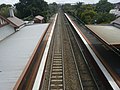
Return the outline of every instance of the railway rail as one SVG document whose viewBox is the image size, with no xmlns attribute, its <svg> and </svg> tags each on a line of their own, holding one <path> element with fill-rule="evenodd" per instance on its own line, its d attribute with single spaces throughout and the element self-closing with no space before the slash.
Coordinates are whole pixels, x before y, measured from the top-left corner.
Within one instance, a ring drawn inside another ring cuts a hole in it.
<svg viewBox="0 0 120 90">
<path fill-rule="evenodd" d="M 59 30 L 60 26 L 59 24 L 57 28 L 56 29 L 58 30 L 55 30 L 54 34 L 56 34 L 53 39 L 55 39 L 52 41 L 54 41 L 53 45 L 52 56 L 52 60 L 51 67 L 50 76 L 48 90 L 59 89 L 60 90 L 64 90 L 65 85 L 64 84 L 64 69 L 63 56 L 63 52 L 62 37 L 62 33 L 60 29 Z"/>
<path fill-rule="evenodd" d="M 95 33 L 94 29 L 97 30 L 96 28 L 92 29 L 89 25 L 86 25 L 75 17 L 67 14 L 63 12 L 61 8 L 60 8 L 57 14 L 53 17 L 51 18 L 53 19 L 51 23 L 46 23 L 44 27 L 44 25 L 40 25 L 40 28 L 36 25 L 32 27 L 26 26 L 26 30 L 24 29 L 20 30 L 20 31 L 24 30 L 23 32 L 19 32 L 14 35 L 11 37 L 6 39 L 5 42 L 1 43 L 1 53 L 2 61 L 8 60 L 7 65 L 9 62 L 9 56 L 12 56 L 10 60 L 15 59 L 14 63 L 16 64 L 11 63 L 9 67 L 6 67 L 6 62 L 2 63 L 1 66 L 1 79 L 3 78 L 2 76 L 7 76 L 6 72 L 9 73 L 10 71 L 10 77 L 4 77 L 4 80 L 2 80 L 1 86 L 5 85 L 4 86 L 5 87 L 0 87 L 1 88 L 6 88 L 6 86 L 8 86 L 7 88 L 13 88 L 13 90 L 108 90 L 120 90 L 120 67 L 119 63 L 120 57 L 120 47 L 118 42 L 108 42 L 111 38 L 107 40 L 102 38 L 105 35 L 101 36 L 99 32 Z M 14 49 L 14 46 L 18 46 L 16 51 L 21 52 L 16 54 L 18 55 L 17 57 L 15 54 L 15 58 L 14 59 L 14 55 L 5 52 L 3 53 L 2 51 L 5 51 Z M 5 43 L 7 45 L 6 41 L 7 43 L 11 45 L 9 49 L 6 47 L 2 49 Z M 11 39 L 13 41 L 18 41 L 20 40 L 19 44 L 20 45 L 11 43 Z M 31 45 L 28 49 L 27 47 L 26 49 L 27 43 L 20 42 L 22 41 L 26 42 L 27 39 L 29 45 L 30 43 Z M 14 31 L 9 25 L 4 27 L 6 30 L 6 28 L 10 28 Z M 25 51 L 23 51 L 19 49 L 19 45 L 20 47 L 21 49 L 25 50 L 26 53 L 20 53 Z M 9 68 L 12 64 L 12 66 L 16 65 L 15 66 L 13 71 L 13 66 L 10 70 Z M 35 32 L 31 31 L 34 27 L 36 30 Z M 15 63 L 16 60 L 21 62 L 21 64 L 17 63 L 18 62 Z M 32 37 L 30 36 L 34 34 L 37 37 Z M 32 46 L 32 41 L 32 40 L 35 41 Z M 31 32 L 24 32 L 25 30 L 26 31 L 28 30 Z M 7 55 L 8 54 L 7 58 L 3 58 Z M 19 64 L 20 66 L 21 67 L 17 68 Z M 111 29 L 110 25 L 109 27 L 106 27 Z M 25 37 L 24 36 L 28 35 L 29 36 Z M 21 47 L 21 46 L 25 46 L 26 47 Z M 38 32 L 41 31 L 43 32 Z M 16 75 L 18 76 L 13 76 Z M 8 81 L 7 83 L 5 82 Z"/>
<path fill-rule="evenodd" d="M 119 87 L 116 82 L 117 81 L 119 81 L 119 77 L 118 80 L 115 80 L 117 79 L 113 77 L 116 75 L 116 74 L 112 73 L 112 74 L 108 71 L 113 70 L 111 69 L 115 67 L 111 66 L 113 67 L 107 67 L 106 63 L 105 59 L 104 62 L 102 59 L 101 61 L 100 55 L 99 56 L 96 50 L 96 47 L 98 51 L 101 52 L 101 55 L 105 56 L 109 56 L 107 54 L 111 53 L 109 52 L 111 51 L 107 52 L 109 51 L 106 52 L 106 49 L 104 49 L 100 46 L 106 46 L 104 45 L 99 41 L 98 42 L 97 38 L 94 37 L 96 36 L 91 35 L 91 32 L 88 32 L 90 31 L 81 27 L 81 24 L 78 25 L 78 23 L 76 23 L 76 20 L 74 18 L 70 17 L 66 14 L 65 14 L 67 18 L 68 18 L 70 22 L 73 26 L 75 30 L 81 39 L 82 41 L 89 51 L 94 59 L 95 62 L 98 66 L 100 70 L 100 72 L 104 74 L 103 76 L 102 74 L 102 81 L 107 88 L 108 89 L 112 90 L 111 89 L 119 90 Z M 114 52 L 111 56 L 110 54 L 111 59 L 110 57 L 109 61 L 114 57 L 117 57 L 113 55 L 115 55 L 115 54 Z M 95 46 L 95 48 L 92 47 Z M 116 59 L 118 58 L 114 58 Z M 114 76 L 112 75 L 114 74 Z"/>
<path fill-rule="evenodd" d="M 70 25 L 67 19 L 66 18 L 65 16 L 64 19 L 66 23 L 65 25 L 66 25 L 68 36 L 70 40 L 69 40 L 71 44 L 71 48 L 72 48 L 74 54 L 75 60 L 79 75 L 79 77 L 81 85 L 81 90 L 99 90 L 99 87 L 95 79 L 93 74 L 92 73 L 90 69 L 87 61 L 85 56 L 84 55 L 82 51 L 83 51 L 83 50 L 78 42 L 78 40 L 73 31 L 73 29 Z M 79 64 L 81 65 L 78 65 Z"/>
<path fill-rule="evenodd" d="M 61 9 L 59 9 L 59 13 L 57 14 L 56 14 L 54 23 L 52 23 L 54 27 L 50 26 L 52 29 L 47 31 L 41 41 L 41 44 L 39 44 L 38 51 L 37 49 L 33 60 L 35 61 L 31 64 L 30 65 L 30 70 L 29 71 L 24 78 L 25 78 L 20 85 L 15 88 L 15 90 L 18 89 L 24 89 L 43 90 L 106 90 L 106 87 L 101 83 L 101 79 L 97 73 L 96 69 L 98 69 L 98 65 L 95 63 L 97 66 L 93 65 L 93 63 L 91 64 L 92 59 L 96 59 L 97 57 L 96 58 L 92 57 L 92 56 L 87 48 L 88 43 L 86 46 L 78 34 L 75 29 L 76 29 L 71 23 L 67 16 L 65 15 Z M 103 75 L 103 73 L 99 72 L 99 74 Z M 28 82 L 30 81 L 31 78 L 32 80 L 32 82 Z M 29 73 L 31 72 L 32 74 L 30 75 Z M 32 67 L 32 66 L 34 66 L 33 70 Z M 39 51 L 42 50 L 42 52 Z M 36 61 L 38 60 L 39 62 Z M 32 69 L 32 73 L 31 71 Z"/>
<path fill-rule="evenodd" d="M 96 83 L 96 78 L 94 78 L 94 76 L 91 71 L 88 64 L 86 59 L 83 53 L 82 54 L 82 49 L 77 40 L 73 32 L 72 33 L 73 28 L 72 27 L 69 23 L 67 19 L 64 15 L 62 11 L 63 10 L 60 10 L 55 28 L 55 30 L 52 38 L 53 40 L 53 41 L 51 45 L 52 50 L 49 50 L 49 54 L 48 56 L 47 63 L 46 67 L 43 81 L 41 90 L 53 90 L 53 89 L 57 90 L 61 89 L 59 90 L 100 90 L 100 85 L 98 85 L 98 80 Z M 103 90 L 105 90 L 106 89 L 102 87 Z"/>
</svg>

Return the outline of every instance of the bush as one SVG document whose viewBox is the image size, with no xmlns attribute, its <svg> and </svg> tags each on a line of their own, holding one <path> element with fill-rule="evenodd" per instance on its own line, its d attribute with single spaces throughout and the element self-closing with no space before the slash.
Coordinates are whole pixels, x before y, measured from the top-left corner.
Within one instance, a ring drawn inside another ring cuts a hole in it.
<svg viewBox="0 0 120 90">
<path fill-rule="evenodd" d="M 97 13 L 95 11 L 91 10 L 87 10 L 81 14 L 81 19 L 84 23 L 89 24 L 93 23 L 93 20 Z"/>
<path fill-rule="evenodd" d="M 97 20 L 97 24 L 104 23 L 109 23 L 115 19 L 116 17 L 114 15 L 107 13 L 98 13 L 94 18 L 94 20 Z"/>
</svg>

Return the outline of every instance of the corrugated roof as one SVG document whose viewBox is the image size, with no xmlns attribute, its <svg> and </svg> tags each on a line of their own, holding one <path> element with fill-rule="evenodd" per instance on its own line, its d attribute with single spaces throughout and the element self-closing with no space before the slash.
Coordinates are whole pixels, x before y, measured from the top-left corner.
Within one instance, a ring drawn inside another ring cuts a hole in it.
<svg viewBox="0 0 120 90">
<path fill-rule="evenodd" d="M 1 42 L 0 43 L 0 90 L 12 90 L 15 84 L 20 76 L 22 72 L 25 67 L 25 66 L 29 60 L 35 48 L 39 41 L 42 36 L 42 35 L 48 26 L 48 24 L 37 24 L 33 25 L 24 27 L 19 31 L 12 35 L 8 38 L 7 38 Z"/>
<path fill-rule="evenodd" d="M 7 23 L 7 19 L 0 15 L 0 18 L 6 21 Z"/>
<path fill-rule="evenodd" d="M 36 19 L 43 20 L 45 18 L 39 15 L 35 17 Z"/>
<path fill-rule="evenodd" d="M 23 25 L 24 24 L 26 23 L 22 20 L 16 17 L 8 17 L 10 18 L 6 18 L 10 21 L 10 23 L 14 25 L 14 27 L 19 27 Z"/>
<path fill-rule="evenodd" d="M 120 29 L 112 26 L 105 26 L 91 25 L 85 25 L 93 32 L 105 42 L 109 45 L 120 45 Z"/>
<path fill-rule="evenodd" d="M 1 27 L 8 24 L 9 23 L 7 19 L 0 15 L 0 21 L 3 21 L 1 22 L 0 23 L 0 27 Z M 4 24 L 3 22 L 4 20 Z"/>
<path fill-rule="evenodd" d="M 9 25 L 6 25 L 0 28 L 0 41 L 1 41 L 15 32 L 14 28 L 12 27 L 8 24 Z"/>
</svg>

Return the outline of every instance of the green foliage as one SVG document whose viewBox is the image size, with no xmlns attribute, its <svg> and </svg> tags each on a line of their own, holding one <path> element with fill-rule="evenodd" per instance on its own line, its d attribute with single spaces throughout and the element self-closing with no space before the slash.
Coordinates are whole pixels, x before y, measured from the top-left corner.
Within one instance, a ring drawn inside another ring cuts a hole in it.
<svg viewBox="0 0 120 90">
<path fill-rule="evenodd" d="M 97 14 L 95 11 L 91 10 L 85 10 L 81 15 L 81 20 L 87 24 L 89 24 L 93 23 L 94 19 L 94 18 Z"/>
<path fill-rule="evenodd" d="M 95 20 L 97 21 L 96 23 L 100 24 L 101 23 L 109 23 L 116 18 L 114 17 L 116 16 L 109 14 L 109 11 L 115 6 L 111 3 L 110 3 L 106 0 L 101 0 L 96 4 L 85 4 L 87 5 L 80 3 L 82 2 L 77 3 L 76 5 L 72 5 L 68 4 L 63 5 L 63 10 L 68 13 L 76 17 L 77 17 L 85 23 L 87 24 L 91 24 L 95 23 Z"/>
<path fill-rule="evenodd" d="M 96 17 L 94 17 L 97 21 L 97 23 L 109 23 L 115 19 L 116 17 L 114 15 L 110 14 L 109 13 L 110 10 L 114 8 L 114 4 L 111 3 L 106 0 L 100 0 L 96 5 L 95 10 L 96 10 L 98 14 L 97 13 Z"/>
<path fill-rule="evenodd" d="M 44 17 L 45 21 L 47 21 L 50 16 L 57 11 L 58 7 L 57 9 L 58 5 L 55 3 L 48 5 L 47 2 L 46 2 L 43 0 L 19 0 L 19 3 L 15 4 L 17 10 L 17 14 L 16 15 L 20 18 L 24 18 L 26 20 L 32 20 L 35 16 L 40 15 Z"/>
<path fill-rule="evenodd" d="M 31 16 L 41 15 L 44 16 L 46 10 L 47 11 L 48 10 L 48 6 L 47 2 L 46 2 L 43 0 L 20 0 L 20 2 L 16 4 L 15 4 L 17 11 L 17 15 L 19 18 L 23 18 Z"/>
<path fill-rule="evenodd" d="M 98 24 L 103 23 L 109 23 L 115 19 L 116 18 L 113 14 L 105 13 L 98 13 L 94 18 L 95 21 L 96 19 Z"/>
<path fill-rule="evenodd" d="M 49 16 L 48 14 L 49 17 L 55 13 L 57 13 L 58 9 L 58 7 L 57 3 L 53 2 L 54 3 L 49 4 Z"/>
<path fill-rule="evenodd" d="M 114 9 L 114 5 L 109 2 L 106 0 L 100 0 L 96 5 L 96 11 L 99 12 L 103 12 L 101 13 L 109 12 L 113 7 Z"/>
<path fill-rule="evenodd" d="M 1 5 L 0 6 L 0 15 L 1 15 L 7 18 L 8 16 L 9 18 L 9 8 L 12 6 L 8 4 L 9 5 L 3 4 Z"/>
<path fill-rule="evenodd" d="M 90 4 L 85 4 L 87 5 L 82 5 L 81 7 L 82 11 L 90 10 L 94 10 L 94 7 Z"/>
<path fill-rule="evenodd" d="M 79 2 L 75 5 L 74 6 L 73 8 L 76 8 L 74 9 L 75 13 L 76 16 L 80 16 L 83 10 L 82 8 L 82 4 L 83 3 Z"/>
<path fill-rule="evenodd" d="M 72 11 L 74 9 L 71 4 L 64 4 L 66 5 L 62 5 L 62 7 L 64 11 L 64 12 L 69 13 L 71 13 L 71 9 Z"/>
<path fill-rule="evenodd" d="M 21 2 L 20 2 L 16 4 L 15 4 L 17 11 L 17 17 L 22 18 L 26 17 L 30 15 L 31 15 L 31 13 L 29 9 L 28 11 L 27 5 Z"/>
</svg>

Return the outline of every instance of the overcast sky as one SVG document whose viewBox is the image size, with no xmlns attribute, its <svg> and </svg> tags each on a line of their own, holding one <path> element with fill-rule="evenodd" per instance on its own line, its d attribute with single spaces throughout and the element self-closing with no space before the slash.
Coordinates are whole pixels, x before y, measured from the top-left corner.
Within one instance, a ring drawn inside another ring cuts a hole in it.
<svg viewBox="0 0 120 90">
<path fill-rule="evenodd" d="M 91 3 L 96 3 L 100 0 L 44 0 L 49 3 L 55 2 L 60 3 L 72 3 L 81 2 L 85 2 L 86 4 Z M 7 4 L 14 4 L 18 2 L 20 0 L 0 0 L 0 4 L 6 3 Z M 110 2 L 114 3 L 119 2 L 119 0 L 107 0 Z"/>
</svg>

